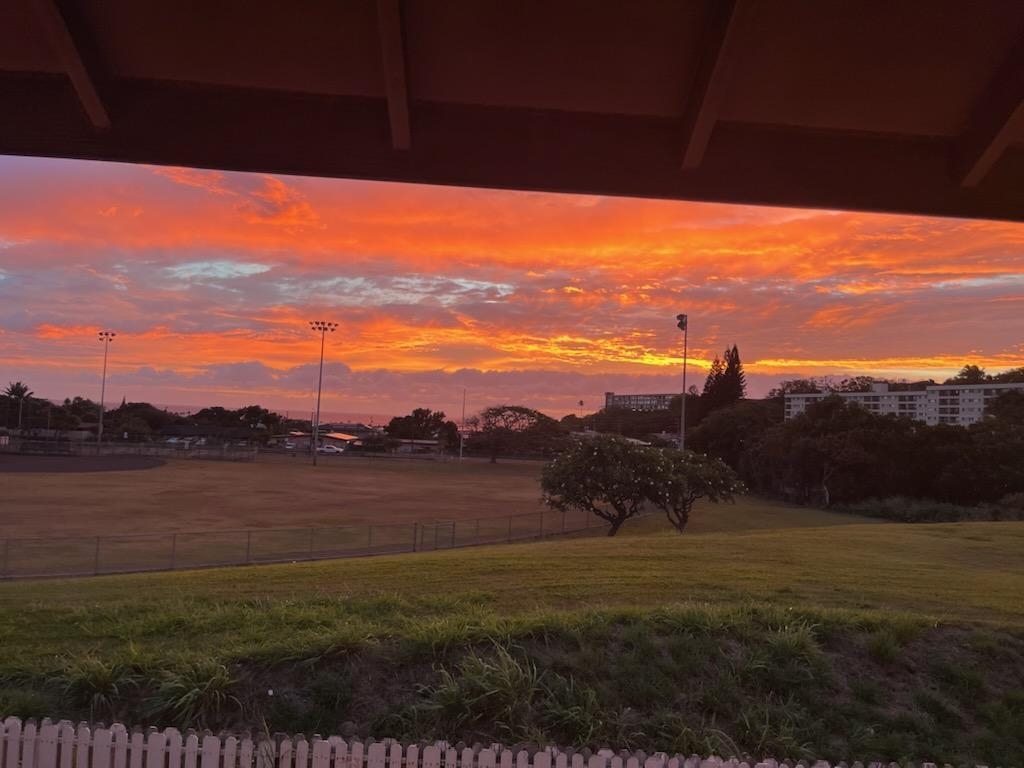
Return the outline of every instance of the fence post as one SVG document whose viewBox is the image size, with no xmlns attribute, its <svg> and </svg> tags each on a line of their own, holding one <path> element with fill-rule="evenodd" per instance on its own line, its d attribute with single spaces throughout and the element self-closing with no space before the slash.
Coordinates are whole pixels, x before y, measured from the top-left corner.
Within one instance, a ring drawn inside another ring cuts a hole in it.
<svg viewBox="0 0 1024 768">
<path fill-rule="evenodd" d="M 479 544 L 480 530 L 480 518 L 477 518 L 476 520 L 474 537 L 474 541 Z"/>
<path fill-rule="evenodd" d="M 372 548 L 373 542 L 373 526 L 369 524 L 368 529 L 368 548 Z"/>
<path fill-rule="evenodd" d="M 508 521 L 508 542 L 511 543 L 512 539 L 512 516 L 509 516 Z"/>
<path fill-rule="evenodd" d="M 171 557 L 170 566 L 171 570 L 174 570 L 176 566 L 176 552 L 177 532 L 173 533 L 172 532 L 171 552 Z"/>
<path fill-rule="evenodd" d="M 0 569 L 0 576 L 6 576 L 8 575 L 10 539 L 6 537 L 4 546 L 3 563 L 2 571 Z"/>
<path fill-rule="evenodd" d="M 456 529 L 457 521 L 453 521 L 451 529 L 451 548 L 454 548 L 456 545 Z"/>
<path fill-rule="evenodd" d="M 539 530 L 538 537 L 541 541 L 544 536 L 544 513 L 545 512 L 541 511 L 538 513 L 539 517 Z"/>
<path fill-rule="evenodd" d="M 561 532 L 564 534 L 566 531 L 566 512 L 563 510 L 561 514 L 562 515 L 561 522 Z"/>
<path fill-rule="evenodd" d="M 251 530 L 247 530 L 246 552 L 245 563 L 248 564 L 251 562 L 251 544 L 252 532 Z"/>
<path fill-rule="evenodd" d="M 412 552 L 418 552 L 419 527 L 418 522 L 414 522 L 413 531 L 413 541 Z"/>
<path fill-rule="evenodd" d="M 439 521 L 435 520 L 434 527 L 435 536 L 434 537 L 434 545 L 433 549 L 436 551 L 438 547 Z"/>
<path fill-rule="evenodd" d="M 311 561 L 314 560 L 314 544 L 315 528 L 311 527 L 310 529 L 309 548 L 309 558 Z"/>
<path fill-rule="evenodd" d="M 100 544 L 100 538 L 98 535 L 95 539 L 94 564 L 94 575 L 99 573 Z"/>
</svg>

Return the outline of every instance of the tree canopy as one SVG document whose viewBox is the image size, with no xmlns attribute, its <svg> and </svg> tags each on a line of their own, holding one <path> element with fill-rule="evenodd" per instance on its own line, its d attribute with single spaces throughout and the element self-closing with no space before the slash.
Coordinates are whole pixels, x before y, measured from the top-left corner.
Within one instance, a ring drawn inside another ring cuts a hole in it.
<svg viewBox="0 0 1024 768">
<path fill-rule="evenodd" d="M 648 507 L 662 510 L 679 533 L 684 530 L 695 502 L 703 497 L 715 502 L 731 500 L 733 494 L 743 490 L 734 472 L 719 460 L 690 452 L 656 449 L 615 435 L 605 435 L 577 442 L 544 467 L 540 481 L 545 504 L 562 511 L 576 509 L 595 515 L 609 523 L 608 536 L 614 536 L 624 523 Z"/>
<path fill-rule="evenodd" d="M 705 415 L 720 408 L 726 407 L 746 397 L 746 383 L 745 376 L 737 345 L 724 350 L 723 359 L 715 358 L 706 380 L 701 398 L 702 411 Z"/>
<path fill-rule="evenodd" d="M 474 450 L 480 449 L 488 455 L 492 463 L 496 461 L 499 455 L 541 456 L 545 457 L 553 455 L 565 447 L 569 439 L 567 431 L 554 419 L 536 410 L 521 405 L 498 405 L 487 408 L 470 420 L 470 426 L 475 430 L 469 446 Z"/>
<path fill-rule="evenodd" d="M 392 418 L 384 430 L 389 438 L 403 440 L 437 440 L 440 448 L 445 449 L 458 444 L 458 427 L 454 422 L 447 420 L 444 411 L 432 411 L 428 408 L 416 408 L 409 415 Z"/>
</svg>

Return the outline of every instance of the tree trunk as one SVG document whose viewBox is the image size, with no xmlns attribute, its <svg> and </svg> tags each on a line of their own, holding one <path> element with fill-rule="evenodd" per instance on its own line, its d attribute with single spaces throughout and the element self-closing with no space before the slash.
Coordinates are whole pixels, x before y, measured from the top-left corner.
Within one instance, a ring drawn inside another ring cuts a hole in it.
<svg viewBox="0 0 1024 768">
<path fill-rule="evenodd" d="M 616 520 L 611 521 L 609 529 L 607 536 L 611 537 L 616 535 L 621 526 L 625 522 L 625 518 L 619 518 L 614 519 Z"/>
</svg>

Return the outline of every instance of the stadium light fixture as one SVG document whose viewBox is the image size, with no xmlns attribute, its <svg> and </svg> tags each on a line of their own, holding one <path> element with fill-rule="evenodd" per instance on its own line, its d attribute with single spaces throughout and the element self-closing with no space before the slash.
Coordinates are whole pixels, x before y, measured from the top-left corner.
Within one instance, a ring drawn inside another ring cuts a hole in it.
<svg viewBox="0 0 1024 768">
<path fill-rule="evenodd" d="M 316 409 L 311 438 L 311 443 L 314 467 L 317 465 L 317 453 L 319 446 L 319 431 L 321 398 L 324 354 L 325 336 L 327 332 L 334 332 L 338 326 L 337 322 L 321 321 L 308 321 L 312 331 L 321 333 L 321 344 L 317 398 Z"/>
</svg>

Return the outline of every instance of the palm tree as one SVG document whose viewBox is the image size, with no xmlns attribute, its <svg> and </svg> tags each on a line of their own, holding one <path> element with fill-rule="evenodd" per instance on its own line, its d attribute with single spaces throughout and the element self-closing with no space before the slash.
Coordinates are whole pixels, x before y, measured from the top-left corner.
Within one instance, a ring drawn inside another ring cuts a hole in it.
<svg viewBox="0 0 1024 768">
<path fill-rule="evenodd" d="M 22 425 L 22 420 L 23 406 L 25 399 L 32 397 L 33 391 L 29 389 L 27 385 L 19 381 L 10 383 L 4 393 L 5 396 L 13 400 L 17 400 L 19 404 L 18 415 L 18 430 L 21 431 Z"/>
</svg>

